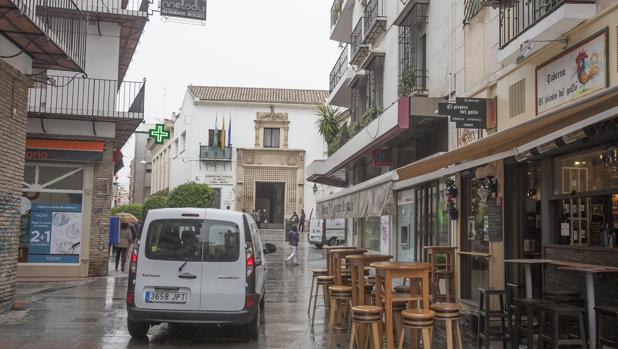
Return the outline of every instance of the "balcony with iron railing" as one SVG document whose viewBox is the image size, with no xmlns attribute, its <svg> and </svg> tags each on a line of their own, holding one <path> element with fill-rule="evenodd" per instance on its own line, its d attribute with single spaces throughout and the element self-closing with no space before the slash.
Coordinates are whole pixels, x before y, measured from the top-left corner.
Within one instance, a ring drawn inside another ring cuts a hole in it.
<svg viewBox="0 0 618 349">
<path fill-rule="evenodd" d="M 386 20 L 384 8 L 384 0 L 369 0 L 365 9 L 364 14 L 364 25 L 365 31 L 363 39 L 363 43 L 374 43 L 380 33 L 384 32 L 386 29 Z"/>
<path fill-rule="evenodd" d="M 34 68 L 76 71 L 84 71 L 86 56 L 86 44 L 88 19 L 74 0 L 0 0 L 0 6 L 3 10 L 0 22 L 0 33 L 32 58 Z"/>
<path fill-rule="evenodd" d="M 96 13 L 99 15 L 107 14 L 108 15 L 117 15 L 130 16 L 147 17 L 150 1 L 148 0 L 75 0 L 82 11 Z"/>
<path fill-rule="evenodd" d="M 353 23 L 353 11 L 355 0 L 333 0 L 330 12 L 330 26 L 331 34 L 330 36 L 331 40 L 342 42 L 349 42 L 350 35 Z"/>
<path fill-rule="evenodd" d="M 143 120 L 144 116 L 144 97 L 145 81 L 137 82 L 128 81 L 120 82 L 116 80 L 71 77 L 67 76 L 50 76 L 39 79 L 29 91 L 28 106 L 29 117 L 50 117 L 70 119 L 118 120 L 122 119 Z"/>
<path fill-rule="evenodd" d="M 399 24 L 399 95 L 406 96 L 414 95 L 418 96 L 426 94 L 428 74 L 427 69 L 426 31 L 428 20 L 428 9 L 429 5 L 426 3 L 418 3 L 406 16 Z"/>
<path fill-rule="evenodd" d="M 350 46 L 350 50 L 351 64 L 356 65 L 360 65 L 366 56 L 368 52 L 368 47 L 363 41 L 365 30 L 364 32 L 364 27 L 365 21 L 363 16 L 358 21 L 353 30 L 351 35 Z"/>
<path fill-rule="evenodd" d="M 343 76 L 349 65 L 349 46 L 346 44 L 330 73 L 329 86 L 331 94 Z"/>
<path fill-rule="evenodd" d="M 556 40 L 573 28 L 596 14 L 595 0 L 504 0 L 499 2 L 499 44 L 501 51 L 498 57 L 499 61 L 504 62 L 508 59 L 514 61 L 520 53 L 520 47 L 527 42 L 538 44 L 535 49 L 539 49 L 549 42 Z"/>
<path fill-rule="evenodd" d="M 200 148 L 200 160 L 207 161 L 231 161 L 232 159 L 233 148 L 228 146 L 229 147 L 221 147 L 205 146 L 201 145 Z"/>
</svg>

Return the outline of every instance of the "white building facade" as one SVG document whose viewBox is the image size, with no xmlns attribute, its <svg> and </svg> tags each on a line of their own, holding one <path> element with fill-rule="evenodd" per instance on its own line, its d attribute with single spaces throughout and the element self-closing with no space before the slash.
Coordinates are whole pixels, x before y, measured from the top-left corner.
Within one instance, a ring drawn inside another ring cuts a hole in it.
<svg viewBox="0 0 618 349">
<path fill-rule="evenodd" d="M 267 221 L 278 224 L 295 212 L 299 213 L 302 208 L 308 216 L 315 207 L 313 184 L 305 180 L 304 172 L 306 165 L 325 156 L 326 146 L 315 125 L 317 119 L 316 106 L 325 100 L 328 91 L 189 86 L 181 110 L 174 122 L 174 138 L 172 142 L 170 188 L 189 182 L 205 183 L 217 190 L 219 206 L 224 209 L 252 211 L 256 209 L 266 210 Z M 215 131 L 219 135 L 215 141 Z"/>
</svg>

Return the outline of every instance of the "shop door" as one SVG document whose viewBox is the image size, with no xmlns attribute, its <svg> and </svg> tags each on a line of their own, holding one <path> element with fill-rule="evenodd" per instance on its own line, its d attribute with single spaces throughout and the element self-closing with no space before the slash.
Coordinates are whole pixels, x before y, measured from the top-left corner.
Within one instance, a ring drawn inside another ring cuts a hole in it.
<svg viewBox="0 0 618 349">
<path fill-rule="evenodd" d="M 416 222 L 418 222 L 415 233 L 414 256 L 414 261 L 419 261 L 426 260 L 426 255 L 424 247 L 433 245 L 436 232 L 436 223 L 438 204 L 438 187 L 437 182 L 433 182 L 419 186 L 415 194 L 418 199 L 416 207 Z"/>
</svg>

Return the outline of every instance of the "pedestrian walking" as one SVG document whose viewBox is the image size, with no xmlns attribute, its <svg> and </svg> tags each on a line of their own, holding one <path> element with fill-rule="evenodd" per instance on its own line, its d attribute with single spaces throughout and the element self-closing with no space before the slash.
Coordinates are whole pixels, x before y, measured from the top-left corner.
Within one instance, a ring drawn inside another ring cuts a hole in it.
<svg viewBox="0 0 618 349">
<path fill-rule="evenodd" d="M 293 213 L 290 219 L 290 223 L 293 225 L 297 225 L 298 227 L 299 222 L 299 218 L 296 212 L 293 212 Z"/>
<path fill-rule="evenodd" d="M 301 209 L 301 211 L 299 225 L 300 230 L 299 228 L 300 233 L 303 233 L 304 231 L 304 229 L 306 217 L 304 210 L 305 209 Z"/>
<path fill-rule="evenodd" d="M 292 261 L 294 265 L 298 265 L 297 258 L 297 250 L 299 239 L 298 226 L 294 224 L 293 224 L 290 231 L 287 234 L 288 242 L 290 246 L 290 250 L 291 252 L 289 256 L 284 260 L 284 262 L 287 266 L 288 261 Z"/>
<path fill-rule="evenodd" d="M 121 271 L 123 271 L 124 273 L 127 256 L 128 249 L 132 242 L 132 240 L 135 236 L 134 230 L 132 226 L 128 223 L 121 223 L 119 231 L 119 235 L 117 245 L 116 243 L 115 270 L 118 271 L 119 263 L 122 262 L 121 267 Z"/>
</svg>

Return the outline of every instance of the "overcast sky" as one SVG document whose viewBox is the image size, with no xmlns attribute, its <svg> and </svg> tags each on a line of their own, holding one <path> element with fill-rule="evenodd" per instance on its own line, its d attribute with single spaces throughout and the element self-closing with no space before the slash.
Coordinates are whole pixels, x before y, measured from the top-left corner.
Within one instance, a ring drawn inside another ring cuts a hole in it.
<svg viewBox="0 0 618 349">
<path fill-rule="evenodd" d="M 208 0 L 207 21 L 205 25 L 165 22 L 155 13 L 147 24 L 126 77 L 127 81 L 140 81 L 146 77 L 146 122 L 156 122 L 178 110 L 188 85 L 236 86 L 313 89 L 328 89 L 329 74 L 338 56 L 339 51 L 337 43 L 329 40 L 330 11 L 332 0 Z M 119 182 L 128 184 L 129 165 L 134 153 L 134 145 L 131 139 L 123 148 L 125 168 L 119 173 Z M 154 0 L 153 8 L 158 8 L 158 0 Z"/>
</svg>

